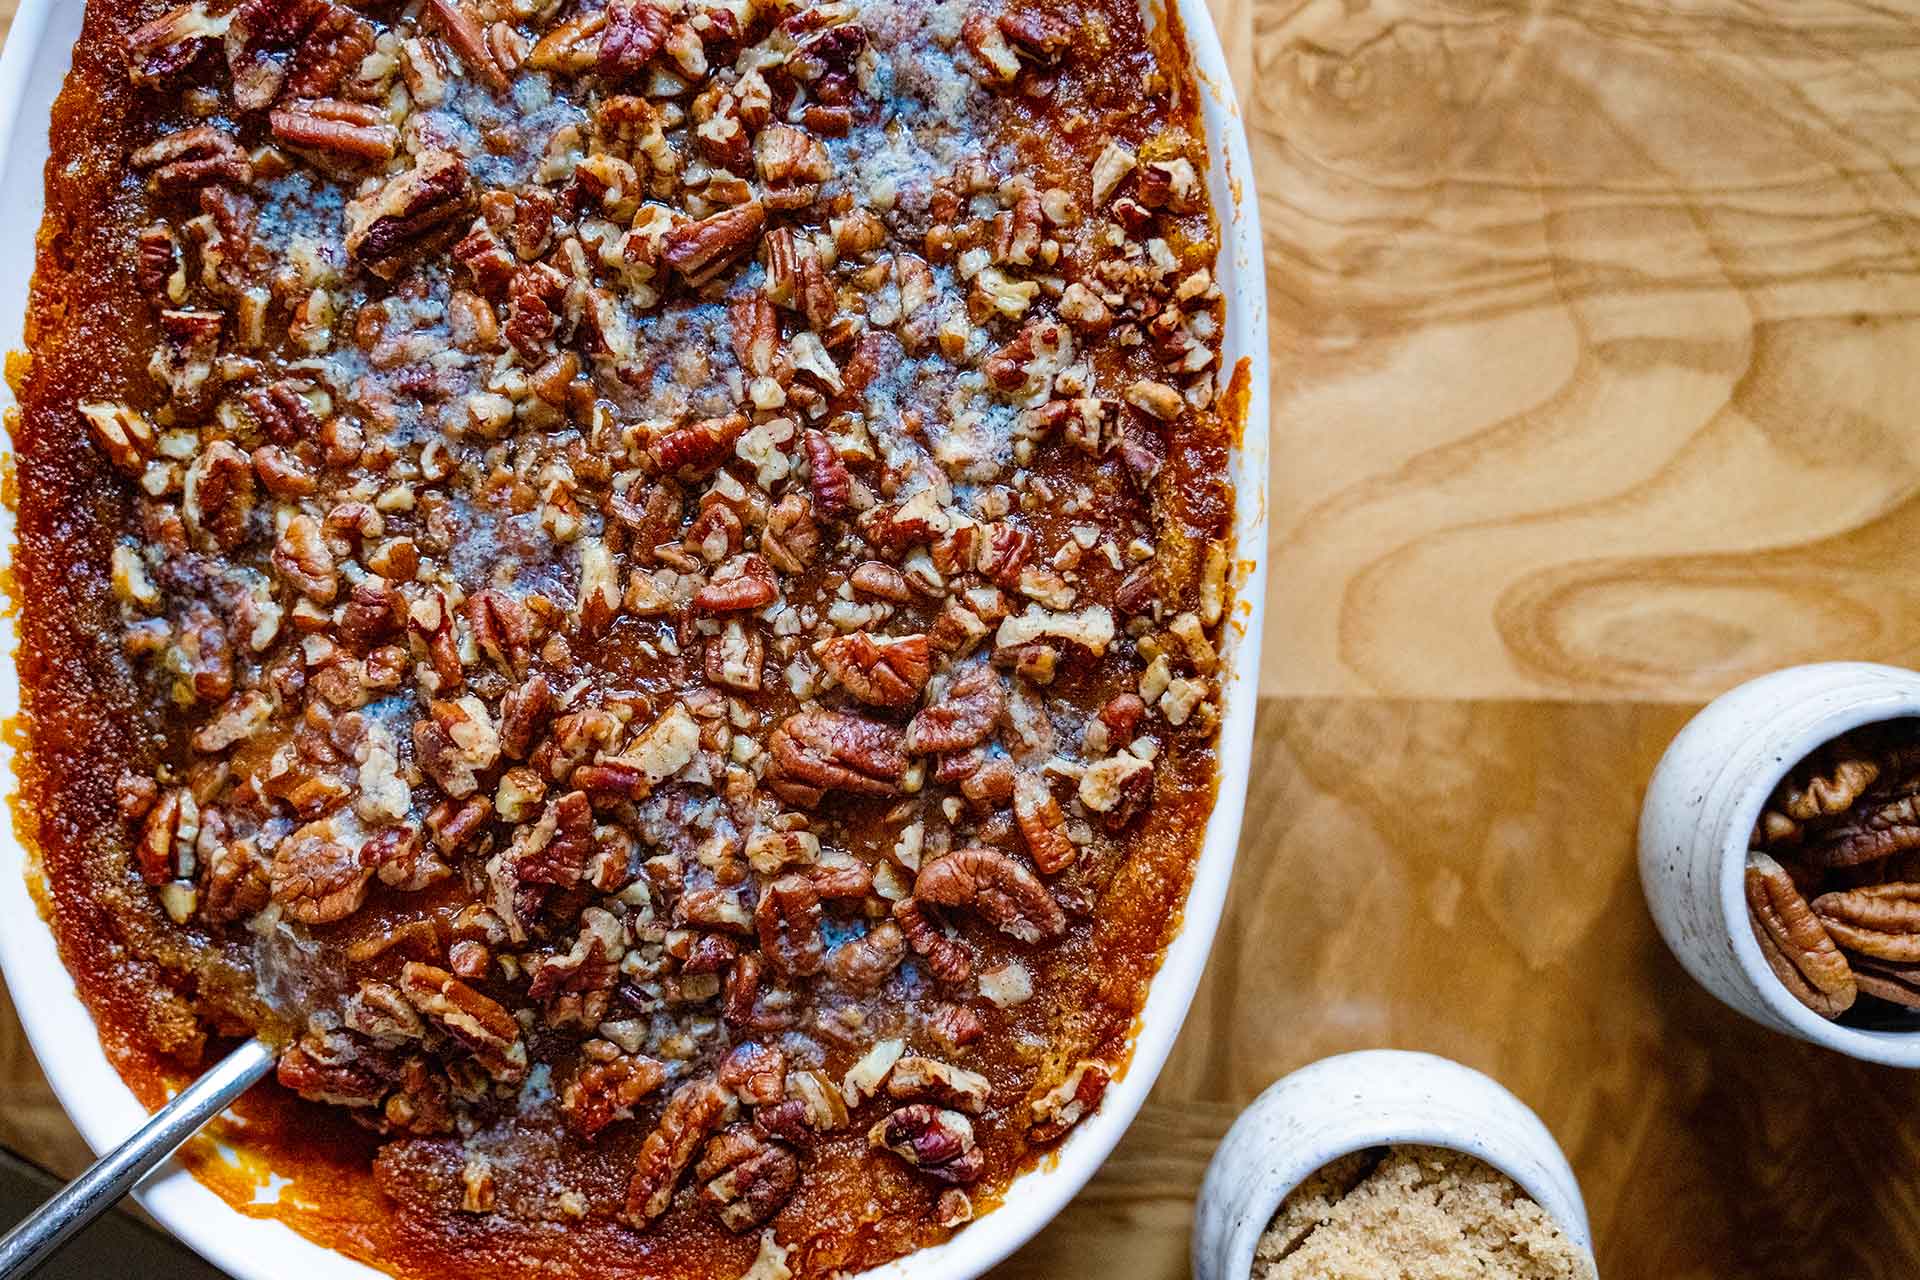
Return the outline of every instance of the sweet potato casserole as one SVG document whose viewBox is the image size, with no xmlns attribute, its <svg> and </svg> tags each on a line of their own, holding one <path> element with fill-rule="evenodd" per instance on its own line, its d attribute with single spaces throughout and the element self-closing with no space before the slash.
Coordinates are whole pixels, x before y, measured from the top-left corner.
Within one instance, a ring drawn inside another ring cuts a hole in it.
<svg viewBox="0 0 1920 1280">
<path fill-rule="evenodd" d="M 814 1276 L 872 1265 L 947 1237 L 1100 1104 L 1177 919 L 1212 801 L 1233 504 L 1207 155 L 1177 28 L 1146 25 L 1130 0 L 201 0 L 93 0 L 58 108 L 15 436 L 26 732 L 22 812 L 63 952 L 118 1067 L 149 1104 L 240 1036 L 278 1047 L 277 1085 L 255 1092 L 226 1131 L 255 1160 L 196 1154 L 195 1170 L 233 1203 L 399 1275 Z"/>
</svg>

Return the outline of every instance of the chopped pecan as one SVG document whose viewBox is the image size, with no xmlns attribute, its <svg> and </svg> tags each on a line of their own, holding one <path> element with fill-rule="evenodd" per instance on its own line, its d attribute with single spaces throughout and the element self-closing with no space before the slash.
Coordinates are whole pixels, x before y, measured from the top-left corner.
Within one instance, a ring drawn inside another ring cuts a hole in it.
<svg viewBox="0 0 1920 1280">
<path fill-rule="evenodd" d="M 299 514 L 289 520 L 273 550 L 272 563 L 277 571 L 308 598 L 318 604 L 331 604 L 338 593 L 339 578 L 335 559 L 322 533 L 320 524 L 309 515 Z"/>
<path fill-rule="evenodd" d="M 474 593 L 466 602 L 466 614 L 476 643 L 487 657 L 513 674 L 524 671 L 531 653 L 531 622 L 525 607 L 505 592 L 489 589 Z"/>
<path fill-rule="evenodd" d="M 774 508 L 762 533 L 761 552 L 775 568 L 786 573 L 801 573 L 811 565 L 819 551 L 820 535 L 811 504 L 799 494 L 789 493 Z"/>
<path fill-rule="evenodd" d="M 816 711 L 789 715 L 774 732 L 769 742 L 771 766 L 766 777 L 767 785 L 789 803 L 806 806 L 817 805 L 826 793 L 837 790 L 857 795 L 886 797 L 897 794 L 906 765 L 901 732 L 895 727 L 851 713 Z"/>
<path fill-rule="evenodd" d="M 966 1115 L 928 1103 L 916 1103 L 897 1109 L 869 1131 L 869 1146 L 890 1150 L 913 1166 L 941 1181 L 963 1185 L 977 1180 L 985 1170 L 984 1156 L 977 1147 L 972 1125 Z"/>
<path fill-rule="evenodd" d="M 829 518 L 843 513 L 850 504 L 851 482 L 846 466 L 828 438 L 821 431 L 809 429 L 805 434 L 804 443 L 811 472 L 810 481 L 815 511 Z"/>
<path fill-rule="evenodd" d="M 554 699 L 551 688 L 544 676 L 536 674 L 507 693 L 502 700 L 499 733 L 502 751 L 509 759 L 526 759 L 537 737 L 554 708 Z"/>
<path fill-rule="evenodd" d="M 506 71 L 496 59 L 488 43 L 484 28 L 460 0 L 428 0 L 429 11 L 433 14 L 449 46 L 465 67 L 497 93 L 510 87 Z"/>
<path fill-rule="evenodd" d="M 278 1083 L 310 1101 L 357 1108 L 377 1106 L 391 1090 L 390 1067 L 371 1052 L 363 1052 L 345 1032 L 335 1032 L 325 1036 L 310 1034 L 282 1054 L 276 1072 Z"/>
<path fill-rule="evenodd" d="M 1031 1110 L 1032 1118 L 1028 1132 L 1029 1140 L 1036 1142 L 1051 1142 L 1064 1134 L 1098 1106 L 1111 1079 L 1111 1071 L 1105 1063 L 1089 1060 L 1078 1063 L 1058 1086 L 1034 1101 Z"/>
<path fill-rule="evenodd" d="M 1022 772 L 1014 780 L 1013 798 L 1016 821 L 1034 863 L 1043 874 L 1052 875 L 1062 871 L 1074 861 L 1078 851 L 1067 835 L 1065 815 L 1045 778 L 1038 774 Z"/>
<path fill-rule="evenodd" d="M 167 791 L 148 813 L 135 849 L 136 861 L 147 884 L 159 886 L 184 874 L 188 855 L 194 848 L 199 828 L 199 811 L 191 792 L 182 787 Z"/>
<path fill-rule="evenodd" d="M 338 841 L 332 821 L 323 819 L 300 828 L 279 843 L 271 870 L 271 896 L 291 917 L 309 925 L 331 924 L 352 915 L 364 902 L 374 869 L 362 861 L 358 850 Z"/>
<path fill-rule="evenodd" d="M 810 205 L 817 198 L 820 185 L 832 177 L 833 167 L 825 146 L 801 130 L 785 124 L 774 123 L 761 131 L 754 143 L 754 154 L 757 170 L 765 191 L 763 198 L 769 208 L 792 210 Z"/>
<path fill-rule="evenodd" d="M 904 746 L 913 755 L 938 754 L 963 751 L 982 744 L 992 737 L 1006 709 L 1005 685 L 1002 677 L 987 664 L 977 662 L 957 674 L 945 692 L 916 714 L 906 730 Z"/>
<path fill-rule="evenodd" d="M 743 1103 L 759 1107 L 773 1106 L 786 1096 L 787 1056 L 779 1047 L 748 1041 L 735 1047 L 720 1066 L 717 1080 Z"/>
<path fill-rule="evenodd" d="M 931 1058 L 908 1056 L 900 1059 L 889 1076 L 886 1088 L 890 1097 L 903 1101 L 933 1102 L 974 1115 L 982 1114 L 992 1094 L 991 1082 L 984 1076 Z"/>
<path fill-rule="evenodd" d="M 296 100 L 269 115 L 274 138 L 287 145 L 323 151 L 354 161 L 383 163 L 393 157 L 399 145 L 399 131 L 387 121 L 385 114 L 372 106 L 333 99 Z"/>
<path fill-rule="evenodd" d="M 734 1103 L 729 1093 L 711 1079 L 699 1079 L 682 1085 L 670 1099 L 657 1124 L 640 1148 L 627 1192 L 626 1217 L 636 1225 L 645 1225 L 660 1217 L 670 1205 L 676 1187 L 699 1146 L 725 1123 Z"/>
<path fill-rule="evenodd" d="M 1042 883 L 1033 874 L 1004 855 L 983 847 L 970 847 L 950 853 L 924 865 L 916 878 L 914 896 L 940 905 L 971 908 L 1008 935 L 1030 944 L 1059 937 L 1066 929 L 1066 916 Z"/>
<path fill-rule="evenodd" d="M 425 247 L 429 237 L 470 214 L 475 200 L 464 159 L 451 151 L 433 150 L 421 154 L 414 167 L 385 181 L 376 191 L 347 204 L 346 250 L 375 274 L 388 280 L 397 277 L 415 251 Z"/>
<path fill-rule="evenodd" d="M 1044 66 L 1056 65 L 1070 48 L 1080 25 L 1071 5 L 1048 6 L 1020 5 L 1001 16 L 998 24 L 1000 30 L 1020 54 Z"/>
<path fill-rule="evenodd" d="M 185 70 L 214 48 L 225 36 L 231 21 L 231 15 L 210 16 L 204 0 L 197 1 L 179 6 L 138 27 L 128 35 L 129 76 L 137 84 L 151 84 Z"/>
<path fill-rule="evenodd" d="M 611 0 L 606 9 L 605 25 L 600 34 L 596 65 L 603 75 L 616 79 L 638 76 L 666 44 L 672 21 L 670 9 L 654 0 Z"/>
<path fill-rule="evenodd" d="M 667 233 L 662 250 L 665 261 L 694 287 L 703 287 L 753 251 L 765 226 L 765 208 L 758 202 L 749 202 L 676 227 Z"/>
<path fill-rule="evenodd" d="M 516 269 L 509 288 L 510 308 L 504 333 L 509 343 L 531 363 L 539 361 L 559 329 L 568 280 L 557 269 L 545 263 L 536 263 Z"/>
<path fill-rule="evenodd" d="M 593 850 L 593 815 L 588 795 L 576 789 L 549 802 L 537 823 L 520 831 L 509 854 L 519 881 L 569 888 L 579 884 Z"/>
<path fill-rule="evenodd" d="M 710 582 L 695 593 L 692 604 L 697 611 L 707 614 L 742 612 L 761 609 L 778 599 L 779 591 L 771 568 L 761 555 L 747 553 L 723 568 Z"/>
<path fill-rule="evenodd" d="M 429 716 L 417 720 L 412 727 L 416 761 L 451 798 L 460 799 L 471 795 L 478 789 L 478 775 L 496 765 L 501 752 L 499 736 L 483 702 L 469 694 L 456 699 L 442 699 L 431 703 Z"/>
<path fill-rule="evenodd" d="M 876 636 L 863 630 L 816 643 L 813 651 L 824 667 L 856 698 L 871 705 L 899 708 L 915 704 L 931 673 L 931 654 L 925 635 L 896 637 Z"/>
<path fill-rule="evenodd" d="M 398 986 L 416 1009 L 438 1028 L 463 1046 L 493 1079 L 503 1084 L 515 1084 L 525 1078 L 528 1064 L 527 1047 L 521 1038 L 519 1024 L 505 1008 L 444 969 L 416 962 L 404 964 Z"/>
<path fill-rule="evenodd" d="M 319 432 L 320 424 L 301 384 L 283 379 L 262 387 L 250 389 L 242 396 L 242 400 L 260 427 L 277 445 L 290 446 L 315 437 Z"/>
<path fill-rule="evenodd" d="M 735 415 L 706 419 L 664 432 L 649 444 L 648 454 L 663 472 L 696 475 L 708 473 L 732 456 L 735 445 L 750 423 L 744 415 Z"/>
<path fill-rule="evenodd" d="M 121 402 L 83 402 L 78 407 L 103 451 L 117 468 L 137 477 L 157 451 L 158 435 L 151 422 L 142 414 Z"/>
</svg>

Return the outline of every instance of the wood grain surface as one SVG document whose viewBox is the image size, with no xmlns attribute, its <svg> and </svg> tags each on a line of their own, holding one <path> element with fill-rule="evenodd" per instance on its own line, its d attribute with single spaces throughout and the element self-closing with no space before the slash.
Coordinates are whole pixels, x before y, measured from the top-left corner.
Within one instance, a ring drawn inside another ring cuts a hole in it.
<svg viewBox="0 0 1920 1280">
<path fill-rule="evenodd" d="M 1241 1106 L 1278 1075 L 1329 1053 L 1376 1045 L 1431 1049 L 1493 1073 L 1533 1105 L 1559 1137 L 1581 1177 L 1608 1280 L 1903 1277 L 1920 1273 L 1920 1077 L 1857 1064 L 1760 1031 L 1701 993 L 1660 946 L 1640 898 L 1631 851 L 1640 792 L 1658 754 L 1697 703 L 1754 672 L 1808 658 L 1920 658 L 1920 502 L 1920 0 L 1213 0 L 1252 135 L 1265 227 L 1274 360 L 1273 591 L 1248 839 L 1213 961 L 1184 1035 L 1146 1110 L 1088 1191 L 999 1274 L 1007 1278 L 1183 1276 L 1193 1196 L 1214 1143 Z M 0 998 L 0 1141 L 66 1172 L 85 1159 Z"/>
</svg>

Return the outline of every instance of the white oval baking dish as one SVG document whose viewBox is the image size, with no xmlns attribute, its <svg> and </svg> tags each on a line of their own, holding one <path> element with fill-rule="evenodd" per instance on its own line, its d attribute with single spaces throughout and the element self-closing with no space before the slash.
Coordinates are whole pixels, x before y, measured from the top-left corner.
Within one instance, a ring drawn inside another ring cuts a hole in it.
<svg viewBox="0 0 1920 1280">
<path fill-rule="evenodd" d="M 1063 1144 L 1056 1157 L 1016 1182 L 1002 1207 L 963 1229 L 950 1241 L 866 1273 L 875 1280 L 957 1280 L 978 1275 L 1012 1253 L 1058 1213 L 1098 1169 L 1138 1111 L 1172 1047 L 1200 978 L 1223 905 L 1240 832 L 1255 715 L 1264 602 L 1268 493 L 1268 338 L 1263 256 L 1251 160 L 1224 53 L 1203 0 L 1177 0 L 1171 7 L 1185 26 L 1203 105 L 1211 158 L 1210 191 L 1222 221 L 1223 245 L 1216 273 L 1228 297 L 1223 368 L 1247 361 L 1251 375 L 1243 440 L 1234 460 L 1239 601 L 1225 645 L 1218 801 L 1208 829 L 1181 927 L 1154 982 L 1137 1030 L 1131 1062 L 1098 1111 Z M 33 1048 L 63 1107 L 94 1151 L 107 1150 L 136 1128 L 146 1113 L 113 1069 L 25 885 L 26 856 L 8 823 L 0 827 L 0 964 Z M 0 59 L 0 178 L 14 195 L 0 204 L 0 240 L 16 248 L 0 262 L 0 351 L 24 349 L 23 322 L 44 195 L 50 109 L 68 69 L 84 11 L 80 0 L 22 0 Z M 377 1272 L 300 1237 L 286 1225 L 239 1215 L 178 1165 L 169 1163 L 135 1194 L 143 1205 L 190 1247 L 240 1280 L 376 1280 Z M 11 627 L 0 628 L 0 718 L 18 713 L 19 691 Z M 0 506 L 0 547 L 12 548 L 12 513 Z M 10 784 L 12 748 L 0 745 Z M 1143 0 L 1150 15 L 1166 11 L 1153 0 Z M 11 408 L 11 394 L 0 386 L 0 402 Z"/>
<path fill-rule="evenodd" d="M 1529 1107 L 1492 1078 L 1451 1060 L 1424 1053 L 1376 1049 L 1328 1057 L 1292 1073 L 1265 1090 L 1236 1120 L 1211 1160 L 1198 1202 L 1192 1245 L 1194 1280 L 1248 1280 L 1259 1240 L 1281 1203 L 1307 1177 L 1341 1156 L 1372 1147 L 1391 1145 L 1436 1146 L 1469 1154 L 1502 1171 L 1543 1208 L 1592 1263 L 1590 1226 L 1577 1180 L 1557 1141 Z"/>
<path fill-rule="evenodd" d="M 1664 940 L 1690 974 L 1724 1003 L 1762 1025 L 1862 1060 L 1909 1068 L 1920 1067 L 1920 1032 L 1843 1026 L 1824 1019 L 1802 1005 L 1771 971 L 1752 930 L 1744 893 L 1749 838 L 1768 798 L 1784 774 L 1817 748 L 1851 729 L 1891 719 L 1920 716 L 1920 672 L 1870 663 L 1836 662 L 1797 666 L 1767 674 L 1721 695 L 1693 718 L 1667 748 L 1648 786 L 1639 826 L 1639 867 L 1648 907 Z"/>
</svg>

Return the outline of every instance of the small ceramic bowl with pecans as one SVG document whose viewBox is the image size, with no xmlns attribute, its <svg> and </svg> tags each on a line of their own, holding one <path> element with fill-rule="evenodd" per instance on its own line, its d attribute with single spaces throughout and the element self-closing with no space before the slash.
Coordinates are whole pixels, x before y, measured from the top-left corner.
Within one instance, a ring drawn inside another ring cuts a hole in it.
<svg viewBox="0 0 1920 1280">
<path fill-rule="evenodd" d="M 1235 1121 L 1209 1165 L 1198 1201 L 1192 1243 L 1192 1271 L 1197 1280 L 1293 1280 L 1330 1275 L 1471 1275 L 1489 1280 L 1594 1280 L 1595 1270 L 1586 1209 L 1573 1170 L 1549 1130 L 1521 1100 L 1490 1077 L 1449 1059 L 1416 1052 L 1374 1050 L 1328 1057 L 1292 1073 L 1268 1088 Z"/>
<path fill-rule="evenodd" d="M 1824 663 L 1785 669 L 1741 685 L 1703 709 L 1670 744 L 1649 784 L 1640 822 L 1639 857 L 1643 886 L 1655 923 L 1682 966 L 1723 1002 L 1766 1026 L 1866 1061 L 1920 1068 L 1920 744 L 1920 672 L 1867 663 Z"/>
</svg>

